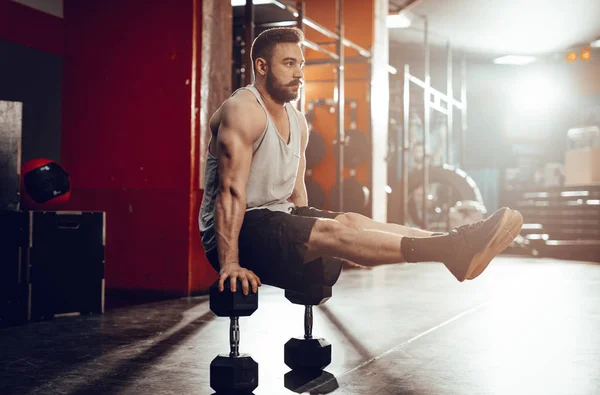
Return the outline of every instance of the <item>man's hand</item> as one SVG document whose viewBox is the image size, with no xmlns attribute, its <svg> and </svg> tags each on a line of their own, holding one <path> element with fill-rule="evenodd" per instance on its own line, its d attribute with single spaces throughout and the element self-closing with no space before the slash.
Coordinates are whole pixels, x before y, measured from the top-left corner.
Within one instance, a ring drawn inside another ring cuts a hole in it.
<svg viewBox="0 0 600 395">
<path fill-rule="evenodd" d="M 219 291 L 224 291 L 224 281 L 228 278 L 230 278 L 230 288 L 231 292 L 236 292 L 236 287 L 237 279 L 241 280 L 244 295 L 248 295 L 249 291 L 249 282 L 252 286 L 253 293 L 258 292 L 258 287 L 262 285 L 259 277 L 250 270 L 243 268 L 237 263 L 232 263 L 221 266 L 219 284 Z"/>
</svg>

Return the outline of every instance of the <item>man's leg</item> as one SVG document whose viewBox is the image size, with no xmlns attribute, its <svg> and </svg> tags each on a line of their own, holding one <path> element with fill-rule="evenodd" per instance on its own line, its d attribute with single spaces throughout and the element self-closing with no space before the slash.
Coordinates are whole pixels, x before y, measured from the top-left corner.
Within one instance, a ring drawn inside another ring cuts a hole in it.
<svg viewBox="0 0 600 395">
<path fill-rule="evenodd" d="M 334 219 L 345 225 L 356 228 L 382 231 L 402 236 L 417 237 L 430 237 L 435 235 L 433 232 L 391 223 L 383 223 L 375 221 L 367 217 L 357 213 L 345 213 L 338 216 Z"/>
<path fill-rule="evenodd" d="M 402 236 L 393 233 L 350 226 L 336 219 L 318 218 L 314 225 L 307 244 L 308 250 L 304 258 L 305 263 L 323 256 L 333 256 L 348 260 L 366 267 L 405 262 L 401 247 Z"/>
<path fill-rule="evenodd" d="M 445 236 L 415 237 L 404 236 L 394 233 L 346 225 L 341 221 L 323 218 L 316 221 L 306 244 L 308 251 L 303 261 L 307 262 L 322 256 L 333 256 L 348 260 L 364 266 L 374 266 L 393 263 L 434 261 L 443 262 L 458 280 L 473 279 L 482 273 L 492 259 L 509 245 L 519 233 L 523 222 L 521 214 L 504 207 L 485 220 L 466 226 L 460 227 Z"/>
</svg>

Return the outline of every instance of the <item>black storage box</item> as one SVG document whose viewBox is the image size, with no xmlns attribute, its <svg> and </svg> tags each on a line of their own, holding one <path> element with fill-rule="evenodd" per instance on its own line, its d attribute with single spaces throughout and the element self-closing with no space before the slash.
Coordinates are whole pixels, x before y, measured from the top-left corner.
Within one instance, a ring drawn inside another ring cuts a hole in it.
<svg viewBox="0 0 600 395">
<path fill-rule="evenodd" d="M 46 211 L 29 211 L 25 212 L 6 213 L 2 215 L 9 221 L 2 221 L 2 229 L 17 234 L 22 233 L 5 248 L 10 253 L 2 254 L 2 271 L 11 272 L 11 277 L 16 278 L 15 270 L 21 275 L 21 282 L 17 287 L 27 286 L 27 318 L 34 321 L 53 318 L 57 315 L 75 313 L 87 314 L 104 312 L 104 282 L 105 212 Z M 22 288 L 18 291 L 13 291 L 14 295 L 22 295 Z"/>
<path fill-rule="evenodd" d="M 28 266 L 24 257 L 27 247 L 27 233 L 28 223 L 26 213 L 15 211 L 0 211 L 0 327 L 22 324 L 27 322 L 29 315 L 29 275 Z"/>
</svg>

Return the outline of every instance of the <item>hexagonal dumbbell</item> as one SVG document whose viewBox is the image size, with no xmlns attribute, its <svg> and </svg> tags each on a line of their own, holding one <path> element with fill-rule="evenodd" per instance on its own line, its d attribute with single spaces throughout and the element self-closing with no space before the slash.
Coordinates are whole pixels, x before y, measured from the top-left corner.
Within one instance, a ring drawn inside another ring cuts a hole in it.
<svg viewBox="0 0 600 395">
<path fill-rule="evenodd" d="M 331 363 L 331 344 L 322 338 L 313 338 L 312 334 L 313 324 L 313 306 L 325 303 L 332 295 L 332 288 L 328 286 L 316 285 L 310 285 L 299 291 L 285 290 L 285 297 L 292 303 L 305 306 L 304 325 L 305 332 L 303 338 L 295 337 L 290 339 L 284 346 L 284 361 L 286 365 L 292 369 L 317 369 L 321 370 Z"/>
<path fill-rule="evenodd" d="M 230 317 L 230 354 L 219 354 L 210 364 L 210 386 L 218 393 L 249 393 L 258 387 L 258 365 L 249 354 L 239 354 L 240 335 L 239 326 L 239 317 L 250 316 L 258 309 L 258 293 L 251 292 L 247 295 L 243 294 L 241 281 L 237 280 L 236 293 L 230 291 L 229 278 L 224 283 L 224 291 L 220 293 L 217 282 L 210 287 L 210 309 L 219 317 Z"/>
</svg>

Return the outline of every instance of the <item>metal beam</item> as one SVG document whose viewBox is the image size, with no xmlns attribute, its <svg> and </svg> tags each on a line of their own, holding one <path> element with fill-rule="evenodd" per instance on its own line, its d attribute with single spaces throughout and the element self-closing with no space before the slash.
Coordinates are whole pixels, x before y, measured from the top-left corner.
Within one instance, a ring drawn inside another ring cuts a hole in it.
<svg viewBox="0 0 600 395">
<path fill-rule="evenodd" d="M 305 17 L 303 20 L 304 24 L 321 33 L 322 34 L 335 40 L 340 40 L 340 35 L 333 32 L 327 29 L 323 26 L 310 19 Z M 342 37 L 341 40 L 344 46 L 357 50 L 361 56 L 370 57 L 371 53 L 366 49 L 359 46 L 351 41 L 346 39 Z M 281 8 L 285 9 L 291 13 L 295 16 L 299 15 L 297 9 L 286 4 L 284 4 L 276 0 L 273 0 L 272 3 Z"/>
<path fill-rule="evenodd" d="M 335 62 L 328 61 L 328 62 L 337 64 L 339 59 L 339 57 L 337 54 L 323 48 L 317 44 L 313 42 L 308 40 L 304 40 L 303 43 L 304 46 L 325 54 L 329 56 L 330 58 L 335 60 Z M 307 62 L 306 65 L 312 64 L 316 64 Z"/>
<path fill-rule="evenodd" d="M 429 192 L 429 178 L 430 155 L 429 151 L 430 125 L 431 120 L 430 115 L 430 93 L 431 89 L 430 76 L 430 58 L 429 37 L 428 20 L 425 16 L 424 21 L 425 67 L 425 74 L 424 72 L 425 85 L 423 94 L 424 108 L 423 149 L 423 154 L 422 158 L 423 168 L 423 183 L 422 188 L 423 192 L 422 197 L 422 217 L 423 229 L 428 229 L 428 212 L 427 207 Z"/>
<path fill-rule="evenodd" d="M 298 11 L 297 16 L 296 22 L 297 28 L 301 30 L 304 34 L 304 25 L 303 21 L 305 13 L 305 0 L 296 0 L 296 7 Z M 303 113 L 305 112 L 306 93 L 304 85 L 300 89 L 298 104 L 298 110 Z"/>
<path fill-rule="evenodd" d="M 402 141 L 402 148 L 401 152 L 402 156 L 402 202 L 403 206 L 402 215 L 402 221 L 404 225 L 408 226 L 408 174 L 410 146 L 410 70 L 409 65 L 405 63 L 404 72 L 404 79 L 403 83 L 404 87 L 403 92 L 403 118 Z"/>
<path fill-rule="evenodd" d="M 450 102 L 456 107 L 461 110 L 463 109 L 463 103 L 452 98 L 450 98 L 445 94 L 429 86 L 429 90 L 431 94 L 439 96 L 441 100 L 445 101 L 446 103 Z M 414 83 L 421 88 L 425 89 L 425 83 L 416 77 L 409 74 L 408 79 Z"/>
<path fill-rule="evenodd" d="M 337 147 L 338 151 L 338 156 L 336 166 L 336 176 L 339 189 L 337 207 L 338 211 L 343 212 L 344 190 L 344 181 L 343 177 L 344 163 L 345 133 L 345 92 L 344 69 L 345 65 L 344 46 L 343 0 L 335 0 L 337 15 L 336 14 L 337 23 L 337 54 L 338 58 L 337 79 L 335 98 L 337 106 L 337 132 L 336 134 L 338 143 Z"/>
<path fill-rule="evenodd" d="M 446 145 L 446 163 L 454 166 L 453 159 L 453 140 L 454 142 L 453 133 L 453 115 L 454 110 L 453 106 L 448 105 L 447 122 Z M 448 39 L 447 46 L 447 98 L 453 98 L 453 72 L 452 49 L 450 41 Z"/>
<path fill-rule="evenodd" d="M 463 105 L 461 109 L 462 110 L 461 117 L 461 125 L 460 148 L 459 156 L 460 158 L 460 166 L 465 167 L 465 155 L 467 123 L 467 96 L 466 73 L 466 55 L 467 54 L 463 53 L 461 68 L 461 101 Z"/>
<path fill-rule="evenodd" d="M 244 72 L 244 79 L 243 84 L 248 85 L 252 83 L 254 75 L 253 70 L 253 66 L 251 58 L 251 47 L 254 40 L 255 23 L 253 0 L 246 0 L 244 17 L 245 23 L 245 35 Z"/>
</svg>

